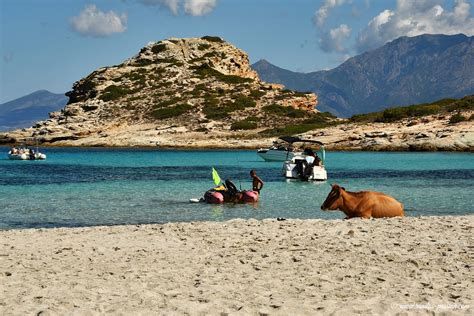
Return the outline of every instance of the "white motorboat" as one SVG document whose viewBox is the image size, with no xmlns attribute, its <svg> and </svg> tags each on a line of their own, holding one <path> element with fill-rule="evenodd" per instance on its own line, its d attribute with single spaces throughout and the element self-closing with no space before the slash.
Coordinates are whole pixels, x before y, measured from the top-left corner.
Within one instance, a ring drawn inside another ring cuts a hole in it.
<svg viewBox="0 0 474 316">
<path fill-rule="evenodd" d="M 257 155 L 266 161 L 284 161 L 292 159 L 298 152 L 295 152 L 291 144 L 294 137 L 288 136 L 283 136 L 279 138 L 279 140 L 274 142 L 272 146 L 268 148 L 261 148 L 257 150 Z"/>
<path fill-rule="evenodd" d="M 285 178 L 290 179 L 297 179 L 305 181 L 323 181 L 327 180 L 327 173 L 324 165 L 325 161 L 325 153 L 324 146 L 320 141 L 296 139 L 292 143 L 302 142 L 305 149 L 302 153 L 295 154 L 292 158 L 285 161 L 282 167 L 282 173 Z M 311 147 L 315 145 L 318 147 L 315 152 Z"/>
<path fill-rule="evenodd" d="M 23 147 L 19 148 L 13 147 L 8 153 L 8 158 L 12 160 L 45 160 L 47 156 L 43 153 L 39 152 L 38 147 L 35 152 L 35 150 L 27 147 Z"/>
</svg>

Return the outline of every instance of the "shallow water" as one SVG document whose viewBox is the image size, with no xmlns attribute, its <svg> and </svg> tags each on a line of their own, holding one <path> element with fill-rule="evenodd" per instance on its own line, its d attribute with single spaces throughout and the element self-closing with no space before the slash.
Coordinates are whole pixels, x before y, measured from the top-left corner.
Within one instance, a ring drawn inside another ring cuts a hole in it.
<svg viewBox="0 0 474 316">
<path fill-rule="evenodd" d="M 7 148 L 0 147 L 0 211 L 0 228 L 76 226 L 151 223 L 204 220 L 219 221 L 234 218 L 344 218 L 342 212 L 322 212 L 320 207 L 330 189 L 329 183 L 337 182 L 351 191 L 368 190 L 382 191 L 395 197 L 405 205 L 406 215 L 457 215 L 474 213 L 474 155 L 467 153 L 385 153 L 363 152 L 328 152 L 326 164 L 329 181 L 322 183 L 308 183 L 286 180 L 280 176 L 281 162 L 264 162 L 252 151 L 186 151 L 127 149 L 48 148 L 43 150 L 48 156 L 47 161 L 13 161 L 6 159 Z M 212 205 L 188 203 L 190 198 L 197 198 L 214 185 L 210 174 L 212 166 L 217 169 L 222 179 L 230 178 L 243 190 L 251 187 L 248 171 L 254 167 L 265 183 L 260 202 L 254 205 Z"/>
</svg>

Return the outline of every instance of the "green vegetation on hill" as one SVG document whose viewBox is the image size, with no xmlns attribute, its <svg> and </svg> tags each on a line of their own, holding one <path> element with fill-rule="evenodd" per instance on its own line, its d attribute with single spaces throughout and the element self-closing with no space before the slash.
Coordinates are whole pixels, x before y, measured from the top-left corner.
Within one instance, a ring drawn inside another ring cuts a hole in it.
<svg viewBox="0 0 474 316">
<path fill-rule="evenodd" d="M 183 114 L 192 109 L 192 106 L 188 104 L 179 104 L 177 105 L 172 107 L 162 108 L 155 109 L 152 113 L 153 117 L 157 119 L 165 119 L 175 117 L 177 117 Z"/>
<path fill-rule="evenodd" d="M 154 54 L 157 54 L 166 50 L 166 46 L 167 45 L 159 43 L 161 44 L 157 44 L 152 47 L 151 50 Z"/>
<path fill-rule="evenodd" d="M 203 112 L 207 119 L 221 119 L 229 117 L 231 113 L 239 110 L 243 110 L 246 108 L 254 107 L 256 102 L 251 99 L 244 96 L 240 96 L 233 102 L 229 101 L 225 101 L 221 103 L 218 99 L 213 96 L 209 96 L 205 98 L 205 103 L 203 108 Z"/>
<path fill-rule="evenodd" d="M 335 125 L 340 124 L 340 122 L 334 120 L 337 118 L 330 113 L 327 112 L 313 113 L 306 112 L 305 111 L 307 118 L 300 123 L 294 124 L 290 124 L 283 126 L 263 130 L 260 134 L 266 136 L 292 135 L 304 133 L 311 130 L 324 128 Z"/>
<path fill-rule="evenodd" d="M 258 126 L 258 118 L 254 117 L 247 117 L 246 119 L 232 123 L 231 128 L 231 130 L 249 130 L 256 129 Z"/>
<path fill-rule="evenodd" d="M 203 64 L 199 66 L 195 66 L 191 67 L 200 78 L 213 77 L 220 81 L 230 84 L 238 84 L 243 83 L 250 82 L 254 81 L 251 79 L 233 75 L 226 75 L 214 69 L 210 66 L 207 64 Z"/>
<path fill-rule="evenodd" d="M 352 116 L 349 120 L 352 122 L 359 122 L 363 123 L 374 122 L 394 122 L 409 118 L 415 118 L 437 114 L 448 114 L 456 111 L 469 110 L 474 110 L 474 94 L 460 99 L 443 99 L 435 102 L 413 105 L 402 107 L 395 107 L 386 109 L 383 111 L 364 114 L 359 114 Z M 458 120 L 461 118 L 459 117 L 453 120 Z"/>
<path fill-rule="evenodd" d="M 272 104 L 263 107 L 263 110 L 266 114 L 271 115 L 281 116 L 293 118 L 302 118 L 307 117 L 311 115 L 311 113 L 300 109 L 296 109 L 292 107 L 288 106 L 284 106 L 276 104 Z"/>
<path fill-rule="evenodd" d="M 111 85 L 104 89 L 103 93 L 99 98 L 104 101 L 110 101 L 115 100 L 128 95 L 132 91 L 128 89 L 121 86 Z"/>
</svg>

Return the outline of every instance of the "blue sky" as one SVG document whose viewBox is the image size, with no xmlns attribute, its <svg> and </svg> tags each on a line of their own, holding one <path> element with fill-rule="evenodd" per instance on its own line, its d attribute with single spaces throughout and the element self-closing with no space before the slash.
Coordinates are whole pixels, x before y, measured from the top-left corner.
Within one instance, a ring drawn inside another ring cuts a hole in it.
<svg viewBox="0 0 474 316">
<path fill-rule="evenodd" d="M 471 36 L 474 32 L 474 21 L 471 2 L 466 0 L 263 0 L 16 0 L 0 0 L 0 49 L 1 55 L 0 104 L 40 89 L 46 89 L 60 94 L 71 89 L 73 83 L 101 66 L 118 64 L 135 54 L 149 42 L 171 37 L 200 37 L 206 35 L 218 35 L 249 53 L 252 63 L 263 58 L 278 66 L 295 71 L 307 72 L 335 67 L 349 57 L 381 45 L 402 35 L 414 36 L 425 33 L 438 34 L 452 34 L 463 33 Z"/>
</svg>

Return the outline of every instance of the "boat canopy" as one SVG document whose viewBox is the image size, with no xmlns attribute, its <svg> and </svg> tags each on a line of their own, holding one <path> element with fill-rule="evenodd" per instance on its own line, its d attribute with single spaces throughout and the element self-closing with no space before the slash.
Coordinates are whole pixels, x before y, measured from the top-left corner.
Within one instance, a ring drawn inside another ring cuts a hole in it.
<svg viewBox="0 0 474 316">
<path fill-rule="evenodd" d="M 308 143 L 312 143 L 317 144 L 321 146 L 325 146 L 324 145 L 322 142 L 314 140 L 300 139 L 302 138 L 291 136 L 282 136 L 278 138 L 290 144 L 292 144 L 298 142 Z"/>
</svg>

